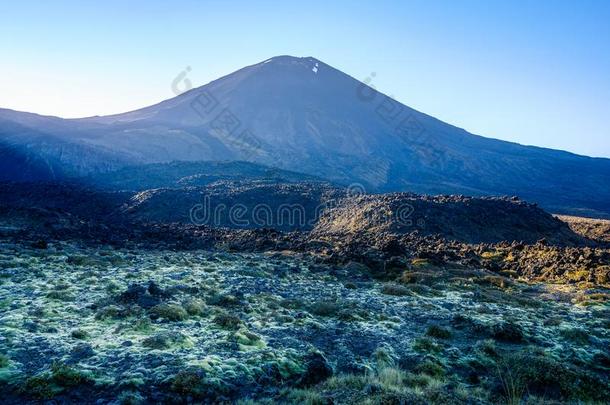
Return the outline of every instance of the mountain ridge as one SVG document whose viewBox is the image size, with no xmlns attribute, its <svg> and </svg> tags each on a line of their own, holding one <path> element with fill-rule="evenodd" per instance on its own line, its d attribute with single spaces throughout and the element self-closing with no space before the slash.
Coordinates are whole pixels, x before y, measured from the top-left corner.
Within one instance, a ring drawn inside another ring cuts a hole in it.
<svg viewBox="0 0 610 405">
<path fill-rule="evenodd" d="M 555 212 L 599 216 L 610 216 L 610 159 L 589 157 L 567 152 L 497 140 L 473 134 L 404 105 L 316 58 L 279 56 L 254 64 L 157 104 L 121 114 L 65 120 L 60 118 L 0 111 L 0 142 L 16 150 L 26 150 L 44 161 L 52 162 L 71 175 L 93 175 L 133 165 L 179 161 L 246 161 L 317 176 L 339 184 L 359 183 L 370 192 L 410 191 L 431 194 L 514 195 L 536 202 Z M 17 136 L 6 129 L 11 122 L 21 125 L 26 136 Z M 90 156 L 89 161 L 79 160 L 79 154 Z"/>
</svg>

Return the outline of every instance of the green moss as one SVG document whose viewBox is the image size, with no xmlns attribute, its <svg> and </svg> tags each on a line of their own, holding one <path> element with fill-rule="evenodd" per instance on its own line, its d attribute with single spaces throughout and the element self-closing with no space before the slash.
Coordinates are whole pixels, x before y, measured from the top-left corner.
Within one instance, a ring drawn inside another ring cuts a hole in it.
<svg viewBox="0 0 610 405">
<path fill-rule="evenodd" d="M 258 348 L 264 347 L 264 343 L 259 336 L 247 330 L 241 330 L 233 333 L 232 339 L 242 346 L 255 347 L 260 347 Z"/>
<path fill-rule="evenodd" d="M 527 297 L 516 296 L 515 295 L 514 300 L 519 306 L 531 308 L 541 308 L 544 306 L 544 302 L 540 300 L 534 299 Z"/>
<path fill-rule="evenodd" d="M 136 389 L 145 385 L 146 383 L 143 377 L 143 373 L 139 373 L 125 373 L 118 379 L 120 388 L 125 389 L 129 391 Z"/>
<path fill-rule="evenodd" d="M 214 317 L 213 322 L 221 327 L 225 329 L 233 330 L 237 330 L 240 326 L 242 322 L 239 317 L 230 313 L 223 311 Z"/>
<path fill-rule="evenodd" d="M 280 314 L 276 315 L 274 319 L 279 323 L 291 323 L 295 321 L 295 317 L 294 319 L 293 317 L 288 315 L 287 315 Z"/>
<path fill-rule="evenodd" d="M 150 313 L 151 317 L 156 318 L 161 318 L 165 319 L 169 321 L 183 321 L 188 318 L 188 314 L 186 310 L 180 305 L 176 304 L 159 304 L 150 309 Z"/>
<path fill-rule="evenodd" d="M 119 385 L 121 388 L 128 389 L 136 389 L 145 385 L 145 382 L 143 378 L 135 376 L 126 376 L 122 377 Z"/>
<path fill-rule="evenodd" d="M 230 391 L 229 386 L 219 379 L 211 378 L 207 376 L 204 370 L 199 369 L 195 370 L 184 370 L 175 375 L 171 380 L 171 390 L 184 397 L 191 397 L 197 399 L 205 399 L 214 403 L 214 399 L 227 393 Z"/>
<path fill-rule="evenodd" d="M 525 335 L 520 325 L 514 322 L 510 321 L 506 321 L 491 325 L 489 328 L 491 334 L 494 339 L 506 342 L 513 343 L 522 343 L 525 339 Z"/>
<path fill-rule="evenodd" d="M 10 361 L 9 357 L 5 355 L 0 353 L 0 368 L 4 368 L 9 366 L 10 362 Z"/>
<path fill-rule="evenodd" d="M 140 393 L 133 391 L 124 391 L 119 394 L 118 398 L 118 402 L 122 405 L 139 405 L 145 403 L 145 399 Z"/>
<path fill-rule="evenodd" d="M 72 301 L 76 298 L 68 291 L 66 290 L 55 290 L 46 294 L 46 297 L 50 299 L 61 301 Z"/>
<path fill-rule="evenodd" d="M 91 384 L 95 381 L 89 375 L 65 364 L 54 362 L 51 367 L 50 372 L 45 372 L 27 379 L 22 389 L 26 393 L 36 398 L 45 399 L 50 399 L 64 391 L 64 389 L 78 386 L 84 384 Z"/>
<path fill-rule="evenodd" d="M 211 305 L 223 307 L 229 307 L 241 305 L 241 301 L 236 296 L 228 294 L 214 294 L 206 300 L 208 305 Z"/>
<path fill-rule="evenodd" d="M 200 397 L 203 393 L 204 375 L 205 375 L 203 371 L 182 371 L 173 377 L 171 384 L 171 389 L 176 392 L 182 394 L 194 395 L 196 397 Z"/>
<path fill-rule="evenodd" d="M 77 266 L 90 266 L 94 267 L 103 264 L 99 259 L 94 257 L 82 255 L 74 255 L 67 258 L 66 263 Z"/>
<path fill-rule="evenodd" d="M 441 327 L 437 325 L 430 325 L 426 331 L 426 335 L 434 338 L 443 339 L 448 339 L 451 337 L 451 333 L 448 329 Z"/>
<path fill-rule="evenodd" d="M 60 386 L 65 387 L 73 387 L 82 384 L 89 383 L 93 382 L 92 378 L 88 375 L 67 365 L 58 362 L 52 364 L 51 368 L 52 378 L 54 382 Z"/>
<path fill-rule="evenodd" d="M 140 332 L 149 332 L 152 328 L 152 323 L 150 319 L 148 318 L 141 318 L 134 321 L 134 322 L 130 324 L 132 330 Z"/>
<path fill-rule="evenodd" d="M 168 349 L 174 346 L 187 347 L 191 345 L 191 343 L 187 337 L 183 334 L 179 332 L 172 331 L 170 332 L 164 332 L 151 336 L 147 338 L 142 341 L 142 345 L 151 349 L 155 349 L 159 350 Z"/>
<path fill-rule="evenodd" d="M 31 337 L 32 349 L 44 349 L 54 337 L 46 332 L 52 327 L 57 328 L 62 345 L 48 354 L 54 359 L 84 359 L 82 363 L 100 370 L 96 388 L 79 386 L 73 394 L 60 385 L 49 370 L 30 379 L 32 390 L 38 398 L 51 397 L 63 389 L 61 400 L 104 391 L 103 397 L 115 402 L 139 403 L 145 393 L 159 393 L 159 397 L 144 398 L 143 402 L 166 398 L 177 403 L 222 402 L 238 398 L 218 393 L 231 387 L 221 381 L 236 383 L 240 394 L 248 395 L 256 384 L 269 389 L 274 401 L 301 402 L 323 400 L 336 403 L 499 403 L 506 396 L 496 370 L 504 357 L 528 343 L 547 348 L 549 357 L 561 366 L 551 365 L 553 378 L 540 371 L 518 371 L 518 360 L 510 366 L 525 383 L 523 391 L 528 398 L 538 395 L 554 403 L 587 403 L 586 392 L 604 391 L 595 376 L 605 378 L 610 364 L 602 352 L 610 325 L 608 306 L 574 308 L 568 298 L 584 304 L 586 296 L 602 302 L 601 288 L 584 289 L 582 285 L 557 288 L 536 284 L 530 287 L 512 279 L 510 289 L 501 289 L 504 278 L 477 281 L 478 271 L 463 267 L 416 270 L 401 259 L 395 268 L 407 269 L 414 283 L 404 285 L 385 277 L 384 282 L 319 270 L 327 267 L 326 261 L 316 262 L 316 271 L 306 271 L 309 258 L 298 259 L 303 265 L 273 256 L 249 259 L 247 254 L 221 256 L 206 264 L 208 252 L 147 252 L 134 249 L 128 266 L 113 268 L 108 266 L 97 268 L 65 266 L 64 259 L 77 249 L 68 245 L 63 253 L 47 258 L 18 258 L 21 271 L 10 270 L 4 286 L 9 289 L 0 308 L 10 312 L 2 332 L 5 339 L 2 354 L 14 356 L 9 365 L 0 369 L 0 384 L 25 382 L 28 377 L 15 356 L 24 336 Z M 362 358 L 362 342 L 350 341 L 345 334 L 339 334 L 337 343 L 349 358 L 354 357 L 353 369 L 363 371 L 359 375 L 333 377 L 309 389 L 287 396 L 277 393 L 284 387 L 299 383 L 311 365 L 304 355 L 309 347 L 327 350 L 332 359 L 341 354 L 326 345 L 328 339 L 298 339 L 327 333 L 324 328 L 361 330 L 371 342 L 407 340 L 386 353 L 388 359 Z M 299 264 L 304 271 L 292 271 L 259 294 L 260 281 L 240 275 L 239 267 L 259 266 L 271 274 Z M 165 281 L 166 294 L 143 292 L 148 301 L 121 300 L 121 291 L 134 284 L 146 287 L 152 279 Z M 147 310 L 148 303 L 179 304 L 186 313 L 187 322 L 158 322 L 150 317 L 163 318 L 156 310 Z M 68 290 L 79 300 L 75 305 L 49 301 L 46 292 Z M 204 370 L 190 385 L 173 374 L 193 367 Z M 244 295 L 214 294 L 207 305 L 205 298 L 222 289 L 248 292 Z M 415 342 L 403 331 L 421 328 L 423 335 Z M 191 256 L 192 267 L 183 267 L 181 256 Z M 91 333 L 91 346 L 75 340 L 88 337 L 82 331 Z M 449 324 L 449 318 L 456 313 L 470 314 L 469 318 L 457 316 Z M 81 273 L 94 278 L 79 283 Z M 555 291 L 562 297 L 559 303 L 551 298 Z M 214 274 L 205 274 L 205 266 L 215 268 Z M 543 302 L 541 310 L 534 309 L 534 302 Z M 23 401 L 33 400 L 24 389 Z M 512 326 L 502 320 L 515 319 L 517 324 Z M 406 367 L 409 371 L 399 369 L 397 358 Z M 470 246 L 464 254 L 473 258 Z M 94 321 L 90 311 L 99 310 Z M 263 334 L 271 339 L 267 348 Z M 356 283 L 358 289 L 344 289 Z M 411 367 L 409 360 L 420 359 Z M 46 314 L 35 309 L 46 307 Z M 346 326 L 342 321 L 358 322 Z M 426 297 L 414 300 L 420 293 Z"/>
<path fill-rule="evenodd" d="M 85 339 L 89 337 L 89 335 L 87 332 L 87 331 L 80 329 L 76 329 L 71 332 L 71 336 L 76 339 L 81 339 L 79 340 Z"/>
<path fill-rule="evenodd" d="M 585 329 L 579 328 L 567 328 L 559 330 L 562 337 L 575 343 L 584 344 L 588 343 L 589 339 L 589 335 Z"/>
<path fill-rule="evenodd" d="M 120 266 L 126 264 L 127 262 L 123 257 L 115 255 L 113 255 L 106 257 L 104 260 L 113 266 Z"/>
<path fill-rule="evenodd" d="M 438 353 L 442 350 L 441 346 L 440 346 L 432 340 L 424 337 L 416 339 L 412 346 L 414 350 L 421 352 Z"/>
<path fill-rule="evenodd" d="M 185 302 L 184 301 L 183 307 L 189 315 L 194 316 L 201 316 L 204 314 L 205 310 L 205 304 L 202 300 L 198 299 L 190 299 Z"/>
<path fill-rule="evenodd" d="M 110 305 L 99 309 L 94 317 L 98 320 L 114 319 L 121 318 L 122 316 L 122 309 L 119 307 L 114 305 Z"/>
<path fill-rule="evenodd" d="M 98 320 L 117 319 L 123 319 L 142 315 L 143 311 L 140 307 L 135 305 L 123 307 L 121 307 L 114 305 L 111 305 L 100 308 L 94 317 Z"/>
<path fill-rule="evenodd" d="M 114 281 L 110 280 L 107 284 L 105 288 L 106 291 L 110 293 L 112 293 L 118 291 L 121 287 L 119 284 Z"/>
<path fill-rule="evenodd" d="M 297 310 L 301 309 L 305 307 L 305 305 L 301 300 L 297 299 L 283 299 L 279 304 L 280 306 L 284 308 L 293 310 Z"/>
<path fill-rule="evenodd" d="M 562 318 L 557 316 L 553 316 L 544 320 L 543 324 L 546 326 L 553 327 L 561 325 L 563 323 L 563 319 Z"/>
<path fill-rule="evenodd" d="M 341 309 L 336 315 L 337 319 L 342 321 L 347 322 L 363 321 L 369 318 L 369 314 L 366 310 L 349 307 Z M 400 319 L 396 320 L 396 318 L 392 319 L 388 319 L 400 323 Z"/>
<path fill-rule="evenodd" d="M 296 376 L 300 376 L 305 370 L 304 366 L 298 362 L 297 362 L 290 358 L 284 358 L 277 361 L 278 370 L 280 374 L 283 379 L 288 379 L 293 378 Z"/>
<path fill-rule="evenodd" d="M 336 315 L 341 308 L 341 307 L 337 302 L 333 301 L 319 301 L 312 304 L 309 309 L 309 312 L 315 315 L 319 316 L 328 317 Z"/>
</svg>

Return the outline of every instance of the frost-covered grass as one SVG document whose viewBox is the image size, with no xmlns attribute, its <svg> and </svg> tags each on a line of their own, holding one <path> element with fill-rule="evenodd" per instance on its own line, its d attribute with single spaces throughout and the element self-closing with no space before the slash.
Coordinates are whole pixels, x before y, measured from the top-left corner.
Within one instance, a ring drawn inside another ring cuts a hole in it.
<svg viewBox="0 0 610 405">
<path fill-rule="evenodd" d="M 598 290 L 594 299 L 583 299 L 583 293 L 563 287 L 500 282 L 488 274 L 440 268 L 436 276 L 422 285 L 410 278 L 388 284 L 350 274 L 338 266 L 321 264 L 309 255 L 249 254 L 200 251 L 178 252 L 85 247 L 59 241 L 42 250 L 8 243 L 0 245 L 0 389 L 13 400 L 59 398 L 82 402 L 111 401 L 155 401 L 184 398 L 237 399 L 322 403 L 330 397 L 339 403 L 397 399 L 430 402 L 507 401 L 511 395 L 545 396 L 561 400 L 598 399 L 609 373 L 610 309 Z M 330 379 L 312 382 L 304 377 L 316 366 L 308 360 L 312 353 L 320 353 L 336 375 Z M 515 368 L 522 356 L 528 355 L 538 361 L 532 367 L 556 370 L 535 380 L 536 371 Z M 522 385 L 508 391 L 506 382 Z M 586 388 L 576 388 L 579 380 Z"/>
</svg>

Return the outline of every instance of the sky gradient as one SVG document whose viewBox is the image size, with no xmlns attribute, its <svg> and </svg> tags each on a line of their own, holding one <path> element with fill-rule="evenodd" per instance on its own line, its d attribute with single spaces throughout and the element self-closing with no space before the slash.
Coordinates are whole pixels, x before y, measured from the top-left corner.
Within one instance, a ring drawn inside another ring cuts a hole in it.
<svg viewBox="0 0 610 405">
<path fill-rule="evenodd" d="M 409 106 L 479 135 L 595 156 L 610 157 L 610 1 L 535 1 L 487 2 L 481 1 L 439 2 L 409 1 L 347 2 L 310 1 L 298 5 L 276 2 L 216 2 L 106 1 L 102 3 L 67 1 L 0 2 L 0 107 L 70 118 L 125 112 L 173 97 L 171 83 L 180 72 L 190 66 L 188 77 L 196 87 L 238 69 L 278 55 L 313 56 L 362 81 L 373 76 L 371 85 Z"/>
</svg>

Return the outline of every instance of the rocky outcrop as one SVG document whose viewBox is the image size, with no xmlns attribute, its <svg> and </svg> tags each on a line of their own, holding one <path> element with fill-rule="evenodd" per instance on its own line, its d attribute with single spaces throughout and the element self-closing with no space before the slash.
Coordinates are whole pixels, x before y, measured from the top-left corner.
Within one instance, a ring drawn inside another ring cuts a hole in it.
<svg viewBox="0 0 610 405">
<path fill-rule="evenodd" d="M 203 187 L 192 187 L 177 189 L 167 188 L 148 190 L 135 194 L 121 210 L 131 219 L 141 222 L 178 223 L 210 226 L 215 228 L 224 227 L 234 229 L 252 229 L 271 228 L 282 231 L 307 231 L 313 228 L 324 209 L 330 204 L 346 196 L 346 191 L 319 182 L 281 183 L 265 181 L 219 181 Z"/>
<path fill-rule="evenodd" d="M 0 236 L 14 238 L 44 250 L 48 240 L 68 240 L 149 249 L 216 249 L 247 252 L 274 251 L 295 251 L 314 255 L 323 262 L 342 266 L 351 263 L 364 267 L 369 276 L 387 279 L 399 277 L 404 270 L 422 264 L 433 269 L 457 266 L 469 269 L 486 269 L 511 278 L 608 285 L 610 256 L 608 246 L 573 233 L 566 224 L 535 206 L 515 199 L 450 196 L 435 197 L 401 194 L 350 196 L 348 192 L 318 183 L 272 183 L 264 182 L 218 182 L 202 188 L 148 190 L 137 194 L 101 192 L 71 184 L 5 184 L 0 189 Z M 219 223 L 194 223 L 188 216 L 190 210 L 202 201 L 204 195 L 213 201 L 209 208 L 224 207 L 225 214 L 234 206 L 244 207 L 246 213 L 263 203 L 274 209 L 300 203 L 306 215 L 313 215 L 321 204 L 328 204 L 320 219 L 309 226 L 282 226 L 234 223 L 229 216 L 219 216 Z"/>
<path fill-rule="evenodd" d="M 342 235 L 364 233 L 385 233 L 402 234 L 416 232 L 422 235 L 439 235 L 446 239 L 469 243 L 495 243 L 503 241 L 520 241 L 526 243 L 535 243 L 542 238 L 554 244 L 581 244 L 584 239 L 575 233 L 563 222 L 547 213 L 536 205 L 527 203 L 516 198 L 478 198 L 459 196 L 425 196 L 403 193 L 379 195 L 365 195 L 344 199 L 338 207 L 325 213 L 320 219 L 313 231 L 313 235 L 326 235 L 331 234 Z"/>
</svg>

